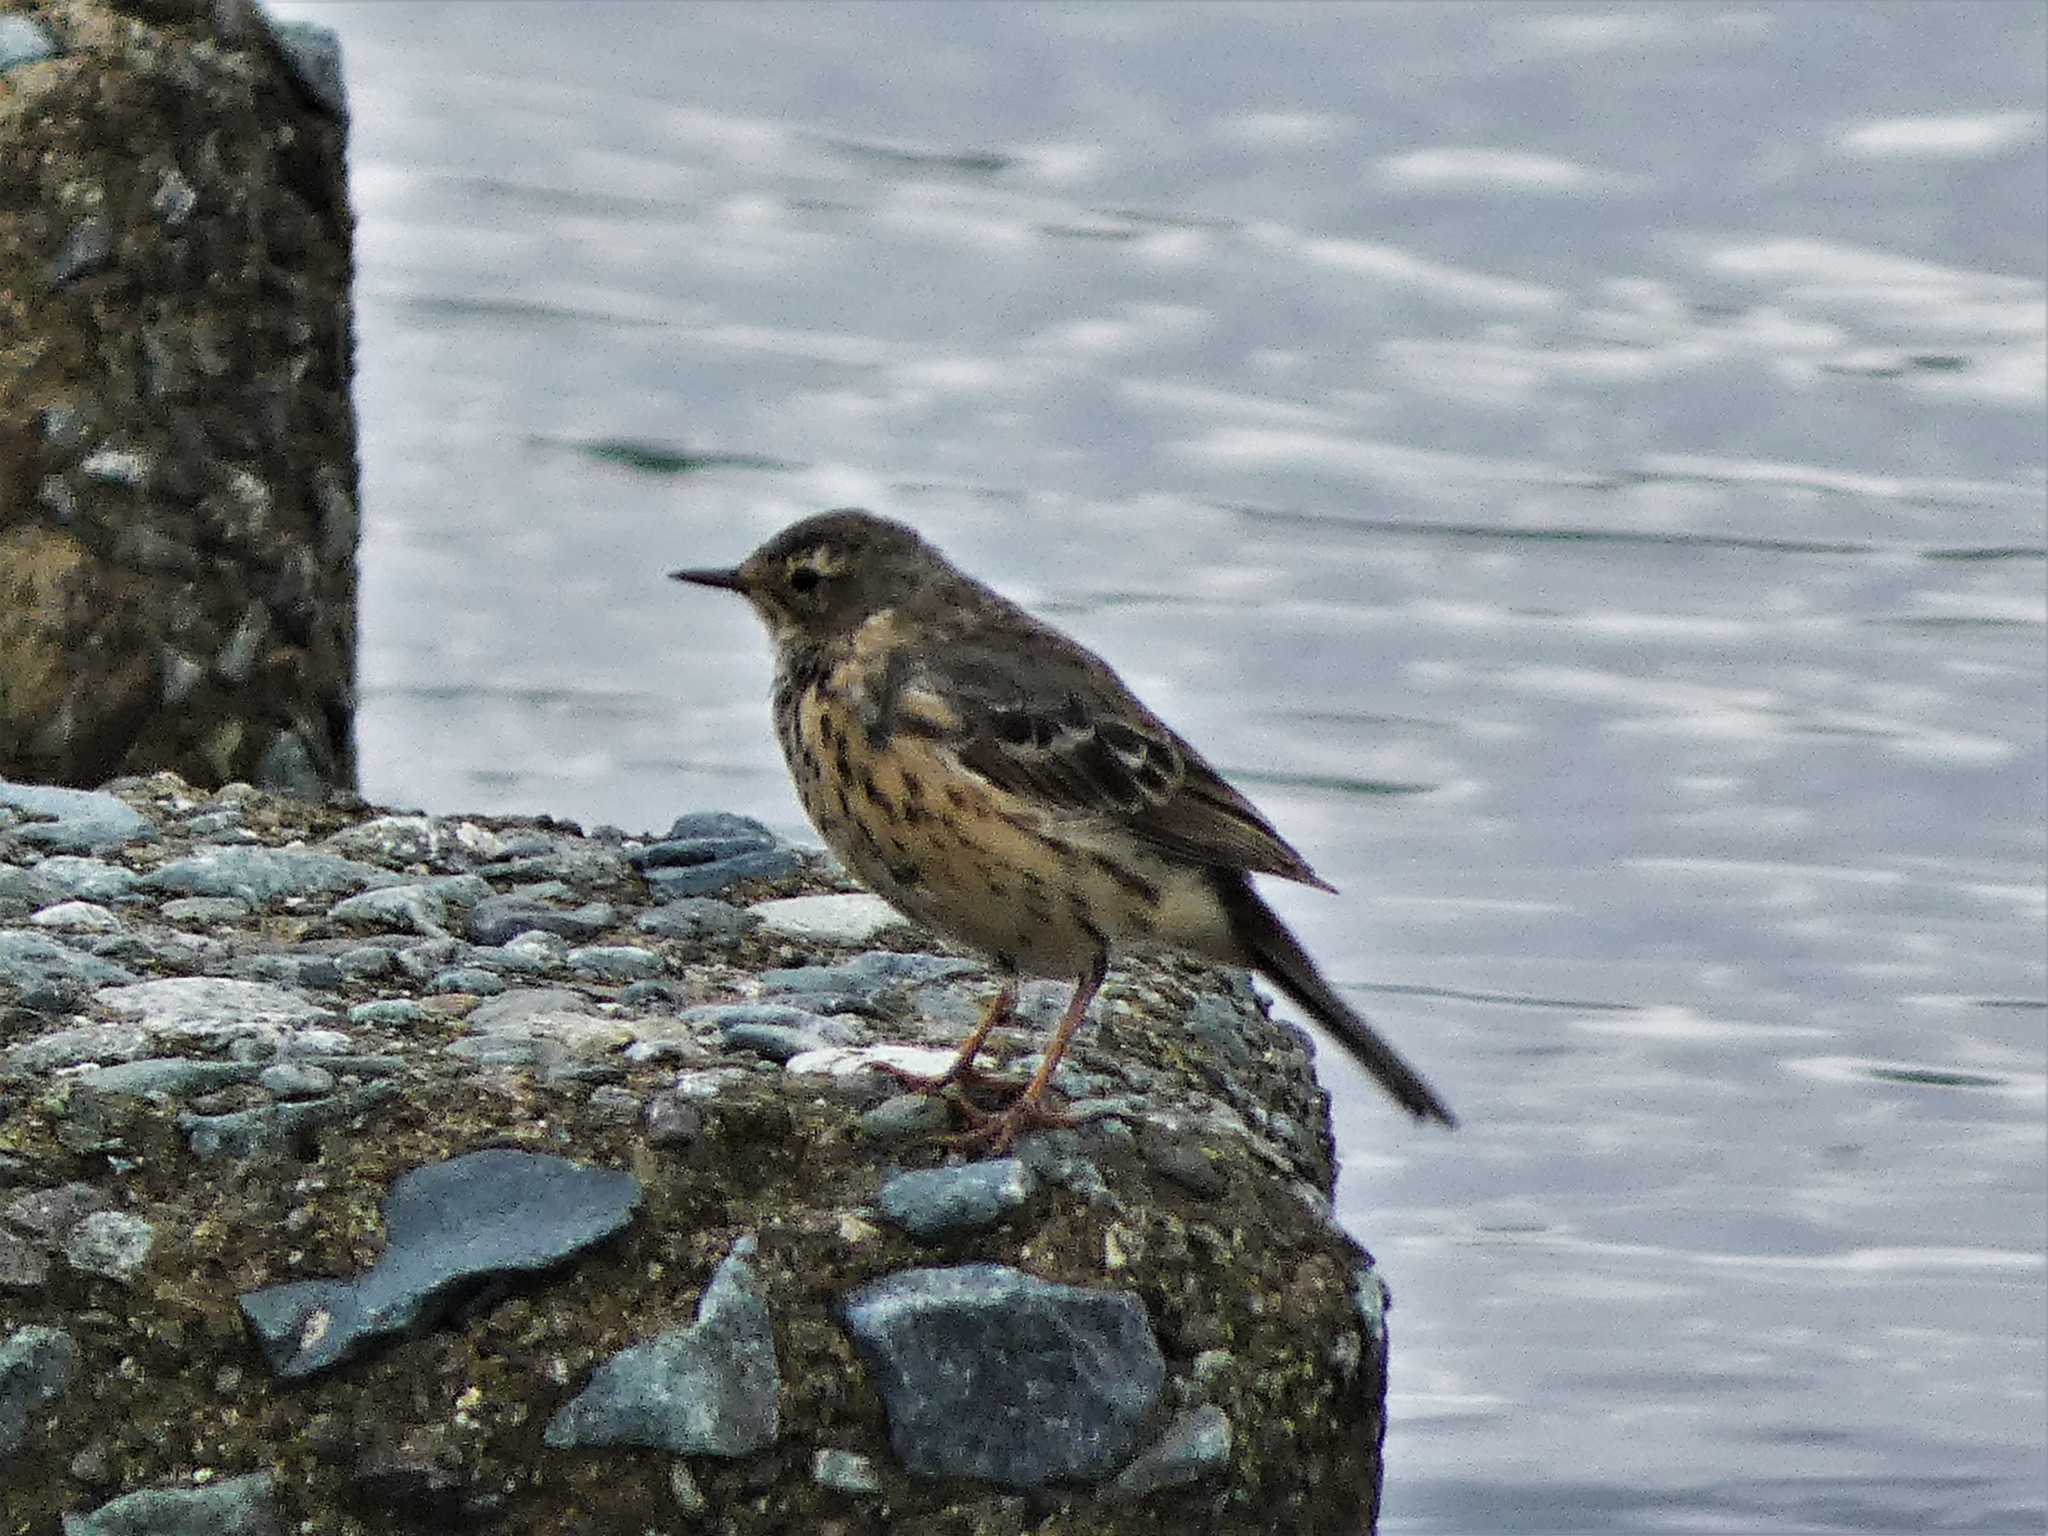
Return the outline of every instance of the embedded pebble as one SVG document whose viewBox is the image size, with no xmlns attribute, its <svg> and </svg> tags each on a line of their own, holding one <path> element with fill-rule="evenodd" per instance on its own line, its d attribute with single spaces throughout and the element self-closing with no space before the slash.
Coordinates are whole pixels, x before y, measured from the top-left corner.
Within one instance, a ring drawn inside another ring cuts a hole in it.
<svg viewBox="0 0 2048 1536">
<path fill-rule="evenodd" d="M 355 1005 L 348 1012 L 349 1023 L 389 1028 L 401 1028 L 429 1022 L 435 1015 L 419 1003 L 410 999 L 382 999 Z"/>
<path fill-rule="evenodd" d="M 53 38 L 33 17 L 12 13 L 0 14 L 0 75 L 19 66 L 38 62 L 56 55 L 57 47 Z"/>
<path fill-rule="evenodd" d="M 68 1392 L 78 1372 L 81 1352 L 73 1336 L 62 1328 L 33 1323 L 17 1329 L 0 1340 L 0 1470 L 22 1448 L 41 1413 Z"/>
<path fill-rule="evenodd" d="M 148 1221 L 122 1211 L 101 1211 L 86 1216 L 76 1225 L 65 1240 L 65 1259 L 72 1269 L 129 1285 L 141 1271 L 153 1246 L 156 1231 Z"/>
<path fill-rule="evenodd" d="M 1131 1293 L 1051 1284 L 1009 1266 L 984 1263 L 901 1271 L 855 1290 L 844 1303 L 843 1318 L 884 1406 L 892 1450 L 911 1475 L 926 1478 L 969 1477 L 1017 1488 L 1035 1488 L 1062 1481 L 1097 1481 L 1111 1474 L 1138 1448 L 1165 1387 L 1165 1362 L 1141 1301 Z"/>
<path fill-rule="evenodd" d="M 872 1140 L 895 1140 L 927 1136 L 947 1130 L 951 1123 L 951 1110 L 939 1095 L 925 1093 L 905 1093 L 892 1096 L 862 1114 L 857 1123 L 862 1134 Z"/>
<path fill-rule="evenodd" d="M 728 940 L 737 938 L 759 923 L 747 910 L 711 897 L 682 897 L 642 913 L 634 922 L 640 932 L 659 937 L 682 939 Z"/>
<path fill-rule="evenodd" d="M 59 855 L 43 859 L 35 868 L 37 878 L 49 882 L 69 896 L 96 902 L 114 901 L 132 894 L 140 883 L 140 877 L 124 867 L 93 858 L 73 855 Z"/>
<path fill-rule="evenodd" d="M 56 931 L 79 932 L 111 932 L 120 930 L 123 926 L 119 918 L 107 908 L 91 901 L 68 901 L 44 908 L 32 914 L 29 920 L 32 925 Z"/>
<path fill-rule="evenodd" d="M 248 919 L 254 910 L 250 903 L 236 897 L 180 897 L 163 903 L 158 909 L 160 915 L 173 922 L 203 924 L 232 924 Z"/>
<path fill-rule="evenodd" d="M 299 1099 L 315 1097 L 332 1091 L 335 1086 L 335 1075 L 324 1068 L 301 1063 L 281 1063 L 263 1070 L 256 1080 L 260 1087 L 282 1099 Z"/>
<path fill-rule="evenodd" d="M 1017 1157 L 967 1163 L 963 1166 L 901 1172 L 884 1181 L 878 1197 L 883 1216 L 918 1239 L 931 1240 L 992 1225 L 1027 1205 L 1039 1186 L 1038 1177 Z"/>
<path fill-rule="evenodd" d="M 414 1170 L 395 1180 L 382 1205 L 387 1242 L 379 1262 L 352 1281 L 315 1280 L 286 1283 L 241 1295 L 240 1306 L 275 1375 L 288 1381 L 328 1370 L 372 1343 L 430 1320 L 492 1277 L 545 1270 L 619 1231 L 634 1218 L 642 1198 L 638 1181 L 624 1173 L 584 1166 L 556 1156 L 492 1148 Z"/>
<path fill-rule="evenodd" d="M 118 798 L 105 792 L 16 783 L 0 778 L 0 808 L 12 808 L 37 818 L 15 828 L 12 835 L 30 846 L 61 854 L 85 854 L 104 848 L 151 839 L 156 835 L 153 823 Z"/>
<path fill-rule="evenodd" d="M 63 1517 L 63 1536 L 278 1536 L 282 1529 L 276 1503 L 274 1475 L 268 1471 L 219 1479 L 196 1486 L 145 1489 L 116 1498 L 86 1515 L 68 1514 Z"/>
<path fill-rule="evenodd" d="M 778 1398 L 781 1382 L 771 1317 L 766 1297 L 748 1262 L 756 1246 L 750 1236 L 737 1243 L 706 1286 L 694 1323 L 618 1352 L 598 1367 L 583 1390 L 554 1416 L 544 1432 L 544 1443 L 555 1449 L 610 1445 L 644 1446 L 680 1455 L 744 1456 L 772 1445 L 780 1433 Z"/>
<path fill-rule="evenodd" d="M 757 903 L 748 908 L 768 933 L 807 941 L 851 945 L 869 943 L 887 932 L 908 926 L 908 920 L 876 895 L 859 893 L 791 897 Z"/>
<path fill-rule="evenodd" d="M 1179 1414 L 1156 1442 L 1144 1449 L 1115 1479 L 1111 1486 L 1117 1494 L 1136 1499 L 1163 1489 L 1181 1487 L 1228 1466 L 1233 1440 L 1232 1428 L 1224 1410 L 1208 1403 Z"/>
<path fill-rule="evenodd" d="M 570 971 L 595 981 L 622 983 L 661 975 L 666 967 L 661 956 L 651 951 L 631 946 L 595 946 L 571 950 L 566 957 Z"/>
<path fill-rule="evenodd" d="M 617 914 L 609 903 L 595 902 L 570 910 L 547 907 L 529 898 L 510 893 L 483 898 L 470 912 L 467 935 L 476 945 L 497 946 L 525 933 L 537 930 L 556 934 L 567 939 L 588 941 L 616 924 Z"/>
<path fill-rule="evenodd" d="M 146 1032 L 202 1037 L 254 1033 L 266 1033 L 329 1021 L 335 1016 L 330 1010 L 293 991 L 263 982 L 211 977 L 175 977 L 104 987 L 94 994 L 94 1002 L 111 1014 L 135 1020 Z"/>
<path fill-rule="evenodd" d="M 393 873 L 335 855 L 311 850 L 249 846 L 203 848 L 154 870 L 140 882 L 148 889 L 182 895 L 235 897 L 258 906 L 293 898 L 307 899 L 342 896 L 368 887 L 400 884 L 402 878 Z"/>
<path fill-rule="evenodd" d="M 812 1479 L 820 1486 L 851 1494 L 868 1494 L 880 1492 L 882 1485 L 873 1460 L 855 1452 L 833 1448 L 819 1448 L 814 1452 L 812 1462 Z"/>
</svg>

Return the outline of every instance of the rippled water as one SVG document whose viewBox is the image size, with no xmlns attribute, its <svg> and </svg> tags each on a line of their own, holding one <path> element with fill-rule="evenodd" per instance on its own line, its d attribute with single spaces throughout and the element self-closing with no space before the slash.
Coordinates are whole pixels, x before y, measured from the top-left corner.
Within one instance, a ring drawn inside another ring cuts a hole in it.
<svg viewBox="0 0 2048 1536">
<path fill-rule="evenodd" d="M 766 645 L 739 605 L 661 582 L 667 566 L 726 559 L 801 512 L 856 501 L 911 518 L 966 564 L 1083 636 L 1251 791 L 1345 894 L 1274 893 L 1314 946 L 1464 1114 L 1454 1137 L 1411 1128 L 1336 1061 L 1345 1220 L 1375 1249 L 1398 1294 L 1387 1531 L 2039 1531 L 2048 1520 L 2048 1089 L 2044 746 L 2047 13 L 2034 4 L 1598 8 L 1196 6 L 281 5 L 341 31 L 355 109 L 365 523 L 362 748 L 368 793 L 436 808 L 544 810 L 646 830 L 687 808 L 730 807 L 802 830 L 765 724 Z"/>
</svg>

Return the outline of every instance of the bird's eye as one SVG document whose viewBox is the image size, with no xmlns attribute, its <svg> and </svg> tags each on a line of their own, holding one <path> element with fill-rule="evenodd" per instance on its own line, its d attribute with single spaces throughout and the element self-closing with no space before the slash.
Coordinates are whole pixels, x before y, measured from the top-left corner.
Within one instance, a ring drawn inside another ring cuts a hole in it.
<svg viewBox="0 0 2048 1536">
<path fill-rule="evenodd" d="M 819 584 L 822 578 L 818 569 L 811 566 L 801 566 L 792 571 L 789 576 L 789 586 L 799 594 L 812 592 Z"/>
</svg>

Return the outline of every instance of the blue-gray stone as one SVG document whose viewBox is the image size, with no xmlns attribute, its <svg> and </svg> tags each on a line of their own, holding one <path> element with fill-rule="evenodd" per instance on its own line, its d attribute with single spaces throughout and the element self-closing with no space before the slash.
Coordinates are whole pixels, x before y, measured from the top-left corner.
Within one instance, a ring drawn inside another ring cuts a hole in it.
<svg viewBox="0 0 2048 1536">
<path fill-rule="evenodd" d="M 156 835 L 153 823 L 115 796 L 101 792 L 14 783 L 0 779 L 0 806 L 55 820 L 35 820 L 14 829 L 12 835 L 31 846 L 57 853 L 88 853 L 111 846 L 151 839 Z"/>
<path fill-rule="evenodd" d="M 84 988 L 134 982 L 135 975 L 119 966 L 73 948 L 32 929 L 0 929 L 0 982 L 12 987 L 27 1000 L 66 1001 Z"/>
<path fill-rule="evenodd" d="M 41 25 L 30 17 L 8 13 L 0 15 L 0 73 L 56 56 L 56 42 Z"/>
<path fill-rule="evenodd" d="M 174 923 L 216 924 L 233 923 L 247 918 L 254 912 L 250 903 L 234 897 L 187 897 L 164 901 L 158 909 L 160 916 Z"/>
<path fill-rule="evenodd" d="M 133 893 L 140 882 L 140 877 L 128 869 L 93 858 L 69 855 L 59 855 L 44 859 L 34 868 L 37 877 L 56 886 L 68 896 L 96 902 L 114 901 Z"/>
<path fill-rule="evenodd" d="M 293 1100 L 313 1098 L 332 1092 L 335 1086 L 335 1075 L 325 1068 L 308 1062 L 278 1062 L 262 1071 L 257 1080 L 260 1087 L 281 1099 Z"/>
<path fill-rule="evenodd" d="M 262 1472 L 214 1481 L 201 1486 L 146 1489 L 117 1498 L 84 1515 L 65 1514 L 62 1524 L 63 1536 L 277 1536 L 281 1529 L 272 1473 Z"/>
<path fill-rule="evenodd" d="M 707 1284 L 694 1323 L 615 1354 L 596 1369 L 584 1389 L 552 1418 L 544 1434 L 544 1444 L 557 1449 L 625 1444 L 653 1448 L 680 1455 L 744 1456 L 772 1445 L 779 1434 L 779 1376 L 770 1309 L 749 1263 L 756 1241 L 750 1236 L 738 1242 Z"/>
<path fill-rule="evenodd" d="M 555 845 L 543 844 L 545 851 L 505 859 L 478 867 L 475 873 L 488 878 L 563 882 L 573 887 L 605 886 L 623 881 L 630 872 L 625 858 L 610 849 L 574 841 Z"/>
<path fill-rule="evenodd" d="M 158 868 L 142 881 L 147 888 L 184 895 L 237 897 L 258 906 L 288 898 L 333 898 L 369 887 L 401 884 L 401 877 L 373 866 L 315 850 L 242 846 L 205 848 Z"/>
<path fill-rule="evenodd" d="M 245 1161 L 290 1145 L 294 1140 L 320 1127 L 345 1123 L 372 1107 L 399 1095 L 396 1084 L 374 1082 L 347 1093 L 311 1100 L 283 1102 L 248 1110 L 214 1115 L 182 1113 L 177 1120 L 194 1155 L 205 1161 L 225 1157 Z"/>
<path fill-rule="evenodd" d="M 315 23 L 267 18 L 267 24 L 292 77 L 310 100 L 339 122 L 347 123 L 349 116 L 340 40 L 333 30 Z"/>
<path fill-rule="evenodd" d="M 857 1125 L 862 1135 L 872 1140 L 897 1140 L 913 1137 L 922 1137 L 943 1131 L 951 1124 L 951 1110 L 944 1100 L 936 1095 L 924 1093 L 905 1093 L 892 1096 L 860 1115 Z"/>
<path fill-rule="evenodd" d="M 146 1263 L 154 1242 L 155 1228 L 146 1220 L 124 1211 L 102 1211 L 87 1215 L 73 1229 L 65 1241 L 65 1257 L 71 1269 L 130 1285 Z"/>
<path fill-rule="evenodd" d="M 1118 1495 L 1135 1498 L 1166 1489 L 1185 1486 L 1228 1465 L 1233 1442 L 1232 1428 L 1224 1410 L 1208 1403 L 1180 1413 L 1158 1440 L 1144 1450 L 1114 1479 L 1113 1488 Z"/>
<path fill-rule="evenodd" d="M 366 944 L 345 950 L 335 956 L 336 969 L 345 981 L 361 981 L 372 980 L 389 974 L 397 966 L 392 952 L 388 949 Z"/>
<path fill-rule="evenodd" d="M 1206 996 L 1198 999 L 1189 1009 L 1184 1027 L 1191 1034 L 1213 1047 L 1230 1064 L 1243 1064 L 1251 1058 L 1252 1050 L 1246 1036 L 1247 1018 L 1242 1012 L 1220 997 Z"/>
<path fill-rule="evenodd" d="M 657 937 L 684 939 L 728 940 L 737 938 L 759 923 L 757 919 L 740 907 L 714 898 L 683 897 L 643 913 L 635 920 L 635 927 L 641 932 Z"/>
<path fill-rule="evenodd" d="M 776 1062 L 785 1061 L 804 1052 L 830 1045 L 851 1043 L 849 1030 L 809 1011 L 785 1005 L 750 1003 L 701 1005 L 683 1010 L 677 1017 L 686 1024 L 716 1028 L 725 1047 L 753 1051 Z"/>
<path fill-rule="evenodd" d="M 329 920 L 340 924 L 413 931 L 430 936 L 444 936 L 451 906 L 472 906 L 492 895 L 490 884 L 476 875 L 457 875 L 430 880 L 380 887 L 346 898 L 330 909 Z"/>
<path fill-rule="evenodd" d="M 480 946 L 499 946 L 525 932 L 540 931 L 577 941 L 588 941 L 615 925 L 618 915 L 609 903 L 593 902 L 569 911 L 546 906 L 517 893 L 488 896 L 476 903 L 470 914 L 468 927 L 469 939 Z"/>
<path fill-rule="evenodd" d="M 664 904 L 686 897 L 712 896 L 745 882 L 779 880 L 795 874 L 804 867 L 801 853 L 792 847 L 773 847 L 744 852 L 709 862 L 683 867 L 647 869 L 644 876 L 657 901 Z"/>
<path fill-rule="evenodd" d="M 897 1173 L 884 1182 L 878 1198 L 884 1217 L 919 1239 L 930 1240 L 991 1225 L 1023 1207 L 1039 1189 L 1039 1179 L 1021 1160 L 1014 1157 L 970 1163 L 963 1166 Z"/>
<path fill-rule="evenodd" d="M 781 840 L 763 823 L 753 818 L 728 812 L 700 812 L 681 815 L 670 826 L 665 838 L 675 841 L 727 839 L 751 842 L 757 846 L 774 846 Z"/>
<path fill-rule="evenodd" d="M 87 1068 L 74 1079 L 80 1086 L 111 1094 L 186 1096 L 253 1079 L 259 1071 L 255 1064 L 179 1057 L 145 1059 Z"/>
<path fill-rule="evenodd" d="M 429 1321 L 495 1276 L 544 1271 L 623 1230 L 640 1206 L 640 1184 L 630 1174 L 576 1164 L 558 1156 L 492 1148 L 415 1170 L 395 1180 L 382 1206 L 388 1242 L 379 1262 L 353 1281 L 314 1280 L 288 1283 L 241 1295 L 240 1306 L 276 1376 L 303 1379 L 333 1367 L 374 1341 Z"/>
<path fill-rule="evenodd" d="M 508 990 L 509 984 L 496 972 L 480 966 L 459 966 L 442 970 L 431 977 L 428 984 L 431 991 L 439 993 L 465 993 L 476 996 L 495 996 Z"/>
<path fill-rule="evenodd" d="M 768 995 L 809 995 L 859 1003 L 857 1011 L 868 1012 L 876 1008 L 882 996 L 894 988 L 918 986 L 951 979 L 978 969 L 971 960 L 936 955 L 870 951 L 841 963 L 766 970 L 759 977 L 761 991 Z"/>
<path fill-rule="evenodd" d="M 693 866 L 716 862 L 775 846 L 773 838 L 731 837 L 711 837 L 659 841 L 628 853 L 628 861 L 639 870 Z"/>
<path fill-rule="evenodd" d="M 881 1492 L 882 1483 L 874 1463 L 868 1456 L 837 1448 L 819 1448 L 813 1454 L 812 1479 L 820 1486 L 851 1494 L 869 1494 Z"/>
<path fill-rule="evenodd" d="M 27 869 L 7 864 L 0 864 L 0 900 L 20 901 L 32 908 L 39 908 L 60 899 L 65 893 L 52 882 L 42 879 L 35 869 Z"/>
<path fill-rule="evenodd" d="M 400 1028 L 426 1023 L 434 1017 L 431 1011 L 411 999 L 383 999 L 358 1004 L 350 1008 L 348 1018 L 350 1023 L 385 1028 Z"/>
<path fill-rule="evenodd" d="M 665 964 L 660 954 L 634 946 L 613 945 L 585 947 L 570 951 L 566 958 L 571 972 L 588 979 L 604 982 L 623 983 L 660 976 L 665 971 Z"/>
<path fill-rule="evenodd" d="M 68 230 L 46 272 L 49 287 L 59 290 L 108 266 L 114 253 L 114 231 L 111 222 L 102 214 L 94 213 L 82 217 Z M 80 467 L 83 472 L 96 478 L 95 463 L 111 450 L 102 449 L 84 459 Z"/>
<path fill-rule="evenodd" d="M 624 987 L 617 996 L 617 1001 L 626 1008 L 641 1011 L 672 1010 L 687 1001 L 688 989 L 668 980 L 654 979 L 633 982 Z"/>
<path fill-rule="evenodd" d="M 239 979 L 321 990 L 338 988 L 344 979 L 334 958 L 324 954 L 305 954 L 284 952 L 245 955 L 235 959 L 230 968 L 233 976 Z"/>
<path fill-rule="evenodd" d="M 967 1477 L 1024 1489 L 1070 1480 L 1096 1481 L 1112 1473 L 1142 1444 L 1166 1382 L 1164 1360 L 1142 1304 L 1134 1294 L 1054 1285 L 1004 1265 L 974 1264 L 905 1271 L 862 1287 L 847 1298 L 843 1317 L 886 1409 L 892 1450 L 911 1474 L 927 1478 Z"/>
<path fill-rule="evenodd" d="M 0 1471 L 25 1442 L 31 1423 L 42 1411 L 62 1397 L 76 1377 L 81 1352 L 71 1334 L 54 1326 L 31 1325 L 16 1330 L 0 1342 Z"/>
</svg>

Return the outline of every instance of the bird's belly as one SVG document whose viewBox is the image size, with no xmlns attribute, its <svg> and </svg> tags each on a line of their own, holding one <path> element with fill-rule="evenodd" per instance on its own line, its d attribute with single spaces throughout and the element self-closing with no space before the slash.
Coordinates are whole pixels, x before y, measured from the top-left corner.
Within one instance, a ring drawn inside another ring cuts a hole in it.
<svg viewBox="0 0 2048 1536">
<path fill-rule="evenodd" d="M 800 702 L 782 742 L 802 804 L 823 839 L 858 879 L 906 915 L 961 944 L 1026 973 L 1070 978 L 1083 972 L 1103 951 L 1125 945 L 1174 948 L 1222 957 L 1233 953 L 1225 921 L 1205 871 L 1174 863 L 1085 823 L 1062 824 L 968 771 L 930 741 L 900 733 L 885 745 L 872 744 L 842 705 L 814 693 Z"/>
</svg>

